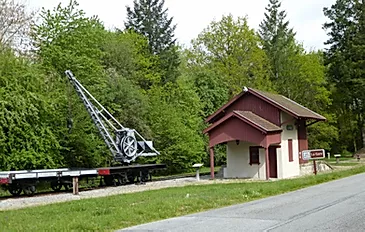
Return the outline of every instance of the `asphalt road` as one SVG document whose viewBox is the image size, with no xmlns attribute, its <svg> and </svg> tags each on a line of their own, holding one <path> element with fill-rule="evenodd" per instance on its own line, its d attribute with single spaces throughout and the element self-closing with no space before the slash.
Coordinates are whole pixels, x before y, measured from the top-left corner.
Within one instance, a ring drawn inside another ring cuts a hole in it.
<svg viewBox="0 0 365 232">
<path fill-rule="evenodd" d="M 186 232 L 213 232 L 217 231 L 222 232 L 227 231 L 231 232 L 238 231 L 293 231 L 297 232 L 302 231 L 365 231 L 365 173 L 351 177 L 334 181 L 292 192 L 251 202 L 176 218 L 155 222 L 125 229 L 120 231 L 132 231 L 136 232 L 157 231 Z"/>
</svg>

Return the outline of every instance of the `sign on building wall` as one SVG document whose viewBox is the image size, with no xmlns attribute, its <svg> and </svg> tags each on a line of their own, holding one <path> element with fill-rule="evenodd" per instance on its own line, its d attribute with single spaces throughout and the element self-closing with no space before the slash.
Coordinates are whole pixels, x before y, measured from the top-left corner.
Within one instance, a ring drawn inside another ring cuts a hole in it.
<svg viewBox="0 0 365 232">
<path fill-rule="evenodd" d="M 305 160 L 312 160 L 321 159 L 325 158 L 325 153 L 324 149 L 317 149 L 313 150 L 306 150 L 302 151 L 302 158 Z"/>
</svg>

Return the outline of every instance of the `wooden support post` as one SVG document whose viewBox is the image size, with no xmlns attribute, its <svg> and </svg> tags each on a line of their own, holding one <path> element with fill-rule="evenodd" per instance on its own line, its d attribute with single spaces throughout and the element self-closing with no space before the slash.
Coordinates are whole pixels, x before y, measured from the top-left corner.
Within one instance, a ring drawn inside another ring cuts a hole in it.
<svg viewBox="0 0 365 232">
<path fill-rule="evenodd" d="M 210 152 L 210 167 L 211 175 L 211 179 L 214 179 L 214 148 L 212 147 L 209 148 Z"/>
<path fill-rule="evenodd" d="M 317 175 L 317 171 L 316 160 L 313 160 L 314 170 L 314 174 Z"/>
<path fill-rule="evenodd" d="M 267 148 L 265 148 L 265 159 L 266 175 L 266 180 L 269 180 L 270 175 L 270 171 L 269 156 L 269 149 Z"/>
<path fill-rule="evenodd" d="M 74 195 L 78 195 L 79 193 L 79 186 L 78 177 L 76 176 L 74 177 L 73 178 L 73 193 Z"/>
</svg>

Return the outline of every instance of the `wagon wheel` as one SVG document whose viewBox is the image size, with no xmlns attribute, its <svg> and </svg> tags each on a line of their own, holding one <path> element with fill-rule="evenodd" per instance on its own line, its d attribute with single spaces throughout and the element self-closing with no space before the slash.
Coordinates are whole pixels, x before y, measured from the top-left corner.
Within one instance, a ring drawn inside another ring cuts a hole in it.
<svg viewBox="0 0 365 232">
<path fill-rule="evenodd" d="M 148 171 L 146 172 L 147 171 L 142 171 L 142 173 L 141 178 L 142 182 L 147 182 L 149 179 L 150 175 Z"/>
<path fill-rule="evenodd" d="M 110 186 L 114 185 L 114 177 L 111 175 L 107 176 L 104 176 L 104 183 L 107 185 L 105 186 Z"/>
<path fill-rule="evenodd" d="M 51 184 L 51 188 L 55 191 L 60 191 L 62 187 L 62 184 L 57 181 L 52 181 Z"/>
<path fill-rule="evenodd" d="M 24 193 L 28 196 L 33 196 L 36 192 L 36 187 L 33 185 L 28 185 L 30 186 L 26 186 L 23 191 L 24 191 Z"/>
<path fill-rule="evenodd" d="M 19 196 L 21 193 L 22 192 L 22 188 L 17 184 L 15 185 L 13 185 L 9 186 L 8 191 L 14 196 Z"/>
<path fill-rule="evenodd" d="M 132 174 L 130 175 L 128 175 L 128 181 L 133 184 L 135 180 L 135 176 Z"/>
<path fill-rule="evenodd" d="M 118 185 L 123 185 L 127 183 L 128 179 L 126 175 L 120 174 L 117 176 L 118 181 Z"/>
<path fill-rule="evenodd" d="M 128 135 L 124 137 L 121 142 L 121 147 L 124 155 L 125 155 L 129 158 L 133 158 L 135 155 L 137 151 L 137 141 L 135 137 L 131 135 Z"/>
</svg>

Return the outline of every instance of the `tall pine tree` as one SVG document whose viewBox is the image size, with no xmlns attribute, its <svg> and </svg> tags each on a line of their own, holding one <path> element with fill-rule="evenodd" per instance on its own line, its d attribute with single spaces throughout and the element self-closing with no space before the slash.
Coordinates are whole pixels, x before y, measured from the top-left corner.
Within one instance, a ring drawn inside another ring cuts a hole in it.
<svg viewBox="0 0 365 232">
<path fill-rule="evenodd" d="M 357 150 L 361 147 L 365 147 L 365 122 L 364 118 L 365 110 L 365 98 L 363 94 L 365 90 L 365 34 L 365 9 L 364 2 L 360 0 L 338 0 L 329 8 L 324 8 L 324 14 L 330 21 L 324 24 L 324 29 L 328 30 L 329 40 L 325 43 L 331 47 L 325 53 L 325 61 L 328 68 L 328 74 L 329 78 L 335 85 L 335 90 L 333 96 L 337 107 L 335 110 L 339 117 L 338 121 L 340 129 L 345 127 L 346 131 L 342 131 L 340 141 L 346 141 L 345 148 L 352 150 Z"/>
<path fill-rule="evenodd" d="M 162 83 L 170 82 L 174 82 L 178 74 L 177 69 L 180 63 L 176 44 L 176 40 L 174 37 L 174 31 L 177 26 L 172 24 L 173 17 L 168 17 L 167 13 L 168 9 L 164 9 L 165 0 L 134 0 L 134 8 L 127 6 L 127 21 L 124 23 L 127 30 L 131 29 L 138 33 L 143 35 L 147 38 L 151 52 L 160 57 L 160 66 L 163 72 Z"/>
<path fill-rule="evenodd" d="M 289 27 L 289 22 L 286 18 L 287 16 L 285 11 L 280 9 L 281 5 L 280 0 L 270 0 L 265 12 L 265 16 L 260 25 L 259 33 L 263 44 L 263 48 L 270 62 L 271 80 L 277 92 L 309 108 L 326 116 L 328 123 L 324 124 L 317 124 L 308 128 L 308 134 L 310 135 L 309 144 L 310 147 L 320 147 L 329 149 L 334 138 L 337 138 L 337 131 L 333 124 L 332 115 L 327 114 L 327 110 L 331 104 L 327 80 L 326 82 L 325 71 L 322 60 L 322 56 L 320 52 L 307 52 L 302 45 L 296 42 L 295 37 L 296 35 L 293 29 Z"/>
<path fill-rule="evenodd" d="M 286 21 L 286 11 L 280 11 L 281 3 L 279 0 L 270 0 L 269 5 L 265 8 L 267 12 L 264 13 L 265 18 L 260 24 L 259 34 L 263 42 L 263 48 L 267 54 L 270 60 L 272 68 L 271 76 L 273 80 L 277 80 L 284 77 L 286 75 L 288 75 L 288 68 L 293 67 L 293 66 L 289 64 L 290 56 L 297 53 L 297 49 L 295 45 L 295 34 L 292 28 L 289 28 L 289 21 Z"/>
</svg>

